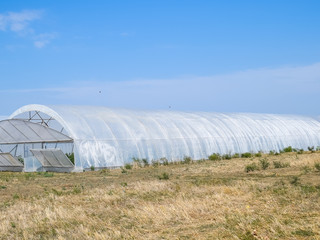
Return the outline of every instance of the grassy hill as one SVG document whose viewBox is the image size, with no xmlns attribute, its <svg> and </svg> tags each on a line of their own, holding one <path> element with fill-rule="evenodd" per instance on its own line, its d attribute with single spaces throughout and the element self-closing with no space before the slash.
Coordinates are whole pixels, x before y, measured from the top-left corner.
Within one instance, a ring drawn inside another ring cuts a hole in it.
<svg viewBox="0 0 320 240">
<path fill-rule="evenodd" d="M 0 173 L 0 239 L 175 239 L 320 239 L 320 173 L 314 165 L 320 162 L 320 152 L 302 154 L 287 153 L 248 158 L 234 158 L 229 160 L 201 161 L 194 161 L 176 164 L 129 168 L 65 174 L 51 173 Z"/>
</svg>

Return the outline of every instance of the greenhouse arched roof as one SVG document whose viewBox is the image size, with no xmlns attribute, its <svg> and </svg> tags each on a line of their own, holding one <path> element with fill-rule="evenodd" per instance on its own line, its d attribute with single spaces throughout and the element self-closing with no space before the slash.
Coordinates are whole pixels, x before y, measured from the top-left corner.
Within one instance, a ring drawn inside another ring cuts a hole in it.
<svg viewBox="0 0 320 240">
<path fill-rule="evenodd" d="M 145 111 L 116 109 L 94 106 L 59 106 L 27 105 L 15 111 L 9 118 L 14 118 L 23 113 L 27 112 L 36 111 L 44 113 L 58 121 L 74 141 L 74 150 L 76 162 L 76 167 L 85 168 L 92 166 L 99 167 L 121 166 L 127 162 L 131 162 L 133 157 L 137 158 L 158 159 L 165 157 L 169 160 L 178 160 L 188 155 L 194 159 L 206 158 L 213 153 L 236 153 L 266 151 L 274 150 L 278 151 L 288 146 L 305 149 L 309 146 L 320 146 L 320 122 L 314 118 L 294 115 L 261 114 L 241 113 L 178 112 L 174 111 Z"/>
</svg>

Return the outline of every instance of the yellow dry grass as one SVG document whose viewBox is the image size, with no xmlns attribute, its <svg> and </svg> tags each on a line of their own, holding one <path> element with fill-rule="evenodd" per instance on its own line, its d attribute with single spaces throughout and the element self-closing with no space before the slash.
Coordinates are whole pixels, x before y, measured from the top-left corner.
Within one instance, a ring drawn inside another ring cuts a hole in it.
<svg viewBox="0 0 320 240">
<path fill-rule="evenodd" d="M 276 156 L 263 156 L 271 165 L 265 170 L 259 169 L 249 173 L 245 172 L 245 166 L 254 163 L 259 167 L 259 158 L 193 162 L 189 164 L 175 164 L 167 166 L 135 168 L 124 173 L 119 169 L 115 170 L 65 174 L 23 173 L 0 173 L 0 239 L 250 239 L 320 239 L 320 174 L 313 165 L 320 161 L 320 153 L 309 153 L 298 155 L 294 153 L 287 153 Z M 291 163 L 288 167 L 275 169 L 272 162 Z M 168 180 L 158 178 L 164 173 L 170 174 Z"/>
</svg>

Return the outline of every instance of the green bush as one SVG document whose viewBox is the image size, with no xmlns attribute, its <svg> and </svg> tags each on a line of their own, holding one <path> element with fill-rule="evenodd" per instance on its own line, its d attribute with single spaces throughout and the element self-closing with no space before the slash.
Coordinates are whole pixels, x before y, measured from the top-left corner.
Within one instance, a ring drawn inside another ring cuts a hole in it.
<svg viewBox="0 0 320 240">
<path fill-rule="evenodd" d="M 314 146 L 310 147 L 308 147 L 308 150 L 313 153 L 314 151 Z"/>
<path fill-rule="evenodd" d="M 250 164 L 245 166 L 245 171 L 248 172 L 254 171 L 258 169 L 258 166 L 254 163 Z"/>
<path fill-rule="evenodd" d="M 162 173 L 162 174 L 158 176 L 158 179 L 161 180 L 168 180 L 169 178 L 169 174 L 165 172 Z"/>
<path fill-rule="evenodd" d="M 167 165 L 169 165 L 169 162 L 167 158 L 163 157 L 162 158 L 161 157 L 159 161 L 160 163 L 161 164 L 162 164 L 166 166 Z"/>
<path fill-rule="evenodd" d="M 160 161 L 156 160 L 152 160 L 151 163 L 153 167 L 158 167 L 160 165 Z"/>
<path fill-rule="evenodd" d="M 293 152 L 293 148 L 290 146 L 289 146 L 285 148 L 284 147 L 283 152 Z"/>
<path fill-rule="evenodd" d="M 240 154 L 238 153 L 236 153 L 232 155 L 232 158 L 240 158 Z"/>
<path fill-rule="evenodd" d="M 184 164 L 188 164 L 192 162 L 192 158 L 188 156 L 186 156 L 183 158 L 183 162 Z"/>
<path fill-rule="evenodd" d="M 232 158 L 230 154 L 225 154 L 221 156 L 223 160 L 224 159 L 229 160 Z"/>
<path fill-rule="evenodd" d="M 264 170 L 268 168 L 270 164 L 269 164 L 268 160 L 264 158 L 265 159 L 260 159 L 260 164 L 262 169 Z"/>
<path fill-rule="evenodd" d="M 221 157 L 219 153 L 215 153 L 211 154 L 208 158 L 210 159 L 208 160 L 215 161 L 221 160 Z"/>
<path fill-rule="evenodd" d="M 269 152 L 269 155 L 275 155 L 276 152 L 273 150 Z"/>
<path fill-rule="evenodd" d="M 258 157 L 262 157 L 262 153 L 260 152 L 257 153 L 253 156 Z"/>
<path fill-rule="evenodd" d="M 247 153 L 242 153 L 241 156 L 241 158 L 251 158 L 252 156 L 253 155 L 249 152 L 245 152 Z"/>
<path fill-rule="evenodd" d="M 128 163 L 127 162 L 124 166 L 124 168 L 128 170 L 132 169 L 132 165 Z"/>
<path fill-rule="evenodd" d="M 142 160 L 144 167 L 150 166 L 149 165 L 148 159 L 144 158 Z"/>
<path fill-rule="evenodd" d="M 298 185 L 300 181 L 299 177 L 297 176 L 293 176 L 291 180 L 290 179 L 290 183 L 294 185 Z"/>
<path fill-rule="evenodd" d="M 320 172 L 320 163 L 315 163 L 314 166 L 318 172 L 319 170 Z"/>
<path fill-rule="evenodd" d="M 52 172 L 45 172 L 43 176 L 46 177 L 53 177 L 54 175 L 54 173 Z"/>
<path fill-rule="evenodd" d="M 94 165 L 93 167 L 92 165 L 90 168 L 91 171 L 94 171 L 95 169 Z"/>
<path fill-rule="evenodd" d="M 302 149 L 300 149 L 296 152 L 299 154 L 303 154 L 304 152 L 304 150 Z"/>
<path fill-rule="evenodd" d="M 138 158 L 133 157 L 132 159 L 134 164 L 139 167 L 142 167 L 142 160 Z"/>
<path fill-rule="evenodd" d="M 273 164 L 275 168 L 285 168 L 290 166 L 290 164 L 288 163 L 282 163 L 279 161 L 273 161 Z"/>
</svg>

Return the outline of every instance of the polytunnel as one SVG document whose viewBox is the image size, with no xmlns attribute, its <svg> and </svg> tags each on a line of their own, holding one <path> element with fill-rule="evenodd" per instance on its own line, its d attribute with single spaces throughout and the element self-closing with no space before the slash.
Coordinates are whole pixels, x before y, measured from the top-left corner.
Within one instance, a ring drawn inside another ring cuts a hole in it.
<svg viewBox="0 0 320 240">
<path fill-rule="evenodd" d="M 171 161 L 181 160 L 184 156 L 189 156 L 196 160 L 206 158 L 213 153 L 237 153 L 279 150 L 289 146 L 305 149 L 310 146 L 320 146 L 320 122 L 314 118 L 302 116 L 290 115 L 238 113 L 179 112 L 175 111 L 150 111 L 115 109 L 99 106 L 59 106 L 27 105 L 15 111 L 9 118 L 23 119 L 47 125 L 62 132 L 73 139 L 73 150 L 75 157 L 75 165 L 77 169 L 84 169 L 93 166 L 97 168 L 122 166 L 126 163 L 130 163 L 133 158 L 145 158 L 150 161 L 159 159 L 164 157 Z"/>
</svg>

